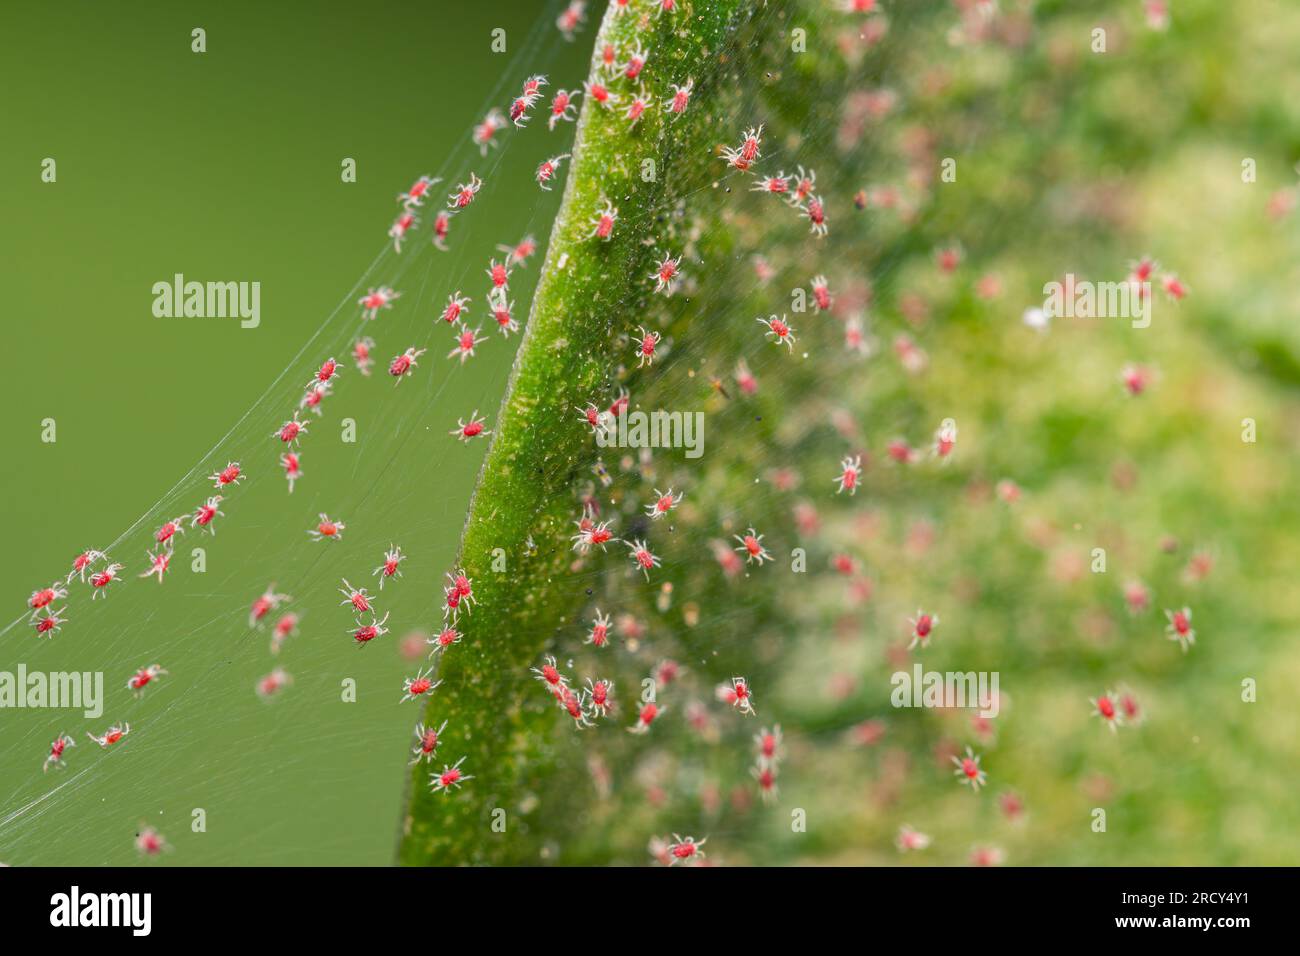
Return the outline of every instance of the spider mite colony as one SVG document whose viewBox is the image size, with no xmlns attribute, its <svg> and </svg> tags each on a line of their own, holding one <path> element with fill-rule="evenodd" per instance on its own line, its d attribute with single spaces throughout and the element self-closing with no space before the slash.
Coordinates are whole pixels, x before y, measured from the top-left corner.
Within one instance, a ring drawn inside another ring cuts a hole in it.
<svg viewBox="0 0 1300 956">
<path fill-rule="evenodd" d="M 447 289 L 429 323 L 447 339 L 445 359 L 407 341 L 384 341 L 384 316 L 404 307 L 403 293 L 387 285 L 371 286 L 356 304 L 369 333 L 351 342 L 351 369 L 333 355 L 320 355 L 303 374 L 302 395 L 263 439 L 276 448 L 287 495 L 310 479 L 307 456 L 313 428 L 338 392 L 385 371 L 396 389 L 441 361 L 465 365 L 494 340 L 485 327 L 508 339 L 521 325 L 509 288 L 516 269 L 527 268 L 539 245 L 532 236 L 504 245 L 483 267 L 486 289 Z M 491 109 L 468 134 L 482 156 L 519 131 L 542 127 L 542 136 L 576 120 L 580 100 L 631 128 L 657 110 L 671 123 L 699 106 L 695 77 L 662 75 L 640 44 L 623 50 L 610 43 L 597 50 L 595 71 L 582 83 L 559 89 L 544 74 L 525 77 L 509 100 Z M 751 782 L 762 801 L 777 799 L 779 772 L 786 760 L 781 725 L 759 717 L 763 695 L 740 673 L 713 687 L 715 715 L 668 700 L 625 697 L 607 673 L 579 674 L 550 654 L 530 667 L 536 693 L 553 702 L 578 732 L 600 732 L 607 724 L 638 737 L 652 735 L 665 716 L 701 726 L 716 718 L 753 720 Z M 124 586 L 167 586 L 176 539 L 188 535 L 215 536 L 226 521 L 238 521 L 239 494 L 245 483 L 261 480 L 232 459 L 195 489 L 192 509 L 160 523 L 142 553 L 114 555 L 92 548 L 75 554 L 65 575 L 33 591 L 27 603 L 34 636 L 50 641 L 79 621 L 67 611 L 73 601 L 107 602 Z M 764 123 L 755 116 L 736 128 L 729 144 L 717 151 L 718 174 L 804 225 L 812 242 L 830 234 L 834 212 L 862 204 L 862 197 L 822 195 L 809 157 L 780 169 L 765 161 Z M 441 251 L 450 249 L 482 190 L 552 189 L 562 177 L 571 154 L 557 151 L 533 170 L 533 183 L 488 183 L 472 170 L 450 189 L 422 174 L 397 195 L 398 213 L 386 232 L 398 256 L 422 241 Z M 561 545 L 579 557 L 612 552 L 636 578 L 670 587 L 670 572 L 656 546 L 692 489 L 655 488 L 639 525 L 624 532 L 602 515 L 596 495 L 588 495 L 572 518 L 574 531 Z M 440 658 L 477 639 L 470 625 L 477 595 L 467 570 L 455 566 L 444 573 L 439 632 L 427 641 L 428 663 L 393 688 L 393 706 L 413 704 L 435 715 L 443 682 L 435 674 Z M 390 633 L 385 598 L 400 586 L 408 553 L 394 541 L 338 583 L 338 605 L 349 622 L 336 637 L 363 650 Z M 414 720 L 409 762 L 428 768 L 427 787 L 445 796 L 474 786 L 474 769 L 457 750 L 457 727 L 432 716 Z M 757 588 L 779 553 L 760 528 L 742 524 L 742 533 L 717 533 L 702 545 L 729 579 L 747 575 Z M 271 583 L 248 604 L 248 628 L 265 635 L 272 660 L 297 635 L 303 610 Z M 957 424 L 940 421 L 925 448 L 899 437 L 880 451 L 898 467 L 941 467 L 959 452 Z M 642 240 L 656 249 L 654 271 L 638 276 L 649 296 L 673 297 L 690 280 L 683 250 L 660 247 L 650 233 Z M 616 638 L 639 642 L 645 633 L 634 615 L 597 610 L 584 622 L 585 642 L 596 654 L 612 653 Z M 864 452 L 853 450 L 821 463 L 820 494 L 845 500 L 857 494 L 864 470 Z M 304 548 L 339 548 L 350 534 L 345 502 L 336 504 L 299 531 Z M 1140 705 L 1128 691 L 1106 689 L 1086 705 L 1110 732 L 1140 721 Z M 649 839 L 650 858 L 665 865 L 705 863 L 707 838 L 675 834 Z M 666 350 L 661 334 L 628 315 L 626 364 L 651 369 Z M 588 400 L 568 422 L 593 436 L 611 425 L 631 401 L 623 390 L 611 405 Z M 756 316 L 753 339 L 772 343 L 781 355 L 794 356 L 798 333 L 785 313 Z M 626 227 L 614 202 L 604 196 L 586 212 L 588 243 L 606 243 Z M 914 653 L 943 638 L 939 614 L 926 603 L 903 622 Z M 682 16 L 676 0 L 612 0 L 615 14 L 641 18 L 646 27 L 659 18 Z M 970 747 L 950 756 L 955 784 L 978 793 L 991 776 Z M 444 442 L 470 443 L 494 434 L 477 409 L 450 422 Z M 1191 608 L 1167 609 L 1167 637 L 1186 653 L 1196 644 Z M 77 761 L 75 736 L 60 731 L 45 754 L 32 754 L 47 772 Z M 163 662 L 143 663 L 124 677 L 127 692 L 140 697 L 169 676 Z M 838 315 L 835 279 L 817 273 L 809 281 L 813 312 Z M 129 745 L 130 725 L 123 722 L 84 732 L 102 750 Z M 250 691 L 272 699 L 291 686 L 292 676 L 275 666 Z M 586 23 L 586 3 L 572 2 L 556 24 L 567 39 Z M 1146 258 L 1134 263 L 1128 282 L 1145 295 L 1158 266 Z M 649 677 L 659 691 L 670 687 L 685 668 L 665 658 Z M 896 842 L 901 853 L 925 849 L 930 837 L 904 825 Z M 1117 386 L 1136 398 L 1149 386 L 1149 375 L 1130 367 Z M 912 342 L 899 340 L 894 349 L 904 366 L 923 366 L 927 358 Z M 740 395 L 754 395 L 760 384 L 742 359 L 733 376 Z M 849 350 L 865 349 L 860 328 L 848 317 L 844 339 Z M 854 559 L 840 555 L 833 568 L 849 579 L 861 580 Z M 1168 297 L 1181 300 L 1187 288 L 1172 275 L 1159 280 Z M 166 844 L 153 831 L 138 843 L 143 854 L 158 854 Z M 937 267 L 951 272 L 961 251 L 951 247 L 936 254 Z M 1149 599 L 1138 584 L 1126 596 L 1135 610 Z M 1004 480 L 998 496 L 1013 502 L 1020 489 Z M 849 12 L 871 14 L 876 4 L 854 2 Z M 761 260 L 754 264 L 761 281 L 767 266 Z"/>
</svg>

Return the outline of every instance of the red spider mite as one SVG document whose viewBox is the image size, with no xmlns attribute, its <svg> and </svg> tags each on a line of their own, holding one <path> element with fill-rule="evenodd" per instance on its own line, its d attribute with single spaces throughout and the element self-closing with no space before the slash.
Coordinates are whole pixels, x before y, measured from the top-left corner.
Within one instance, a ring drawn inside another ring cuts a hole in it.
<svg viewBox="0 0 1300 956">
<path fill-rule="evenodd" d="M 778 789 L 776 779 L 778 775 L 774 766 L 756 766 L 749 771 L 759 785 L 761 799 L 766 803 L 775 800 L 778 794 Z"/>
<path fill-rule="evenodd" d="M 442 734 L 448 722 L 444 720 L 441 725 L 435 728 L 418 723 L 415 728 L 416 745 L 412 752 L 414 756 L 409 765 L 415 765 L 423 759 L 431 763 Z"/>
<path fill-rule="evenodd" d="M 814 170 L 806 170 L 800 165 L 796 169 L 796 173 L 793 179 L 795 184 L 788 201 L 795 206 L 799 206 L 812 194 L 816 184 L 816 175 Z"/>
<path fill-rule="evenodd" d="M 780 725 L 776 725 L 771 729 L 763 728 L 754 738 L 758 751 L 758 755 L 760 762 L 772 764 L 777 763 L 782 737 Z"/>
<path fill-rule="evenodd" d="M 47 771 L 51 765 L 61 769 L 66 765 L 64 755 L 67 747 L 75 746 L 75 742 L 71 736 L 62 732 L 51 744 L 49 753 L 46 758 L 43 767 L 43 771 Z"/>
<path fill-rule="evenodd" d="M 936 262 L 941 270 L 946 273 L 952 273 L 960 264 L 963 257 L 960 247 L 953 245 L 938 249 L 935 254 Z"/>
<path fill-rule="evenodd" d="M 779 196 L 784 196 L 788 194 L 790 177 L 782 172 L 778 175 L 761 178 L 751 187 L 751 191 L 766 193 Z"/>
<path fill-rule="evenodd" d="M 653 677 L 658 688 L 664 689 L 674 682 L 681 674 L 682 670 L 681 665 L 671 659 L 664 659 L 654 668 Z"/>
<path fill-rule="evenodd" d="M 1096 698 L 1090 699 L 1089 703 L 1093 711 L 1093 715 L 1099 717 L 1114 733 L 1123 720 L 1116 705 L 1116 698 L 1112 692 L 1108 691 Z"/>
<path fill-rule="evenodd" d="M 628 59 L 623 68 L 623 74 L 627 79 L 636 81 L 645 67 L 647 60 L 646 54 L 639 45 L 629 54 Z"/>
<path fill-rule="evenodd" d="M 462 319 L 468 312 L 468 306 L 472 299 L 461 295 L 459 291 L 449 296 L 447 305 L 444 309 L 441 316 L 446 323 L 452 324 Z"/>
<path fill-rule="evenodd" d="M 688 107 L 694 84 L 692 78 L 688 78 L 685 84 L 672 84 L 673 95 L 665 99 L 663 103 L 663 108 L 675 117 L 681 115 Z"/>
<path fill-rule="evenodd" d="M 923 648 L 927 647 L 934 628 L 940 622 L 937 615 L 928 614 L 919 609 L 914 617 L 908 619 L 912 632 L 911 641 L 908 646 L 909 651 L 919 645 Z"/>
<path fill-rule="evenodd" d="M 1124 720 L 1130 723 L 1137 722 L 1141 719 L 1141 713 L 1140 706 L 1136 698 L 1130 693 L 1123 693 L 1120 698 L 1120 705 Z"/>
<path fill-rule="evenodd" d="M 549 129 L 554 130 L 559 121 L 573 121 L 576 117 L 573 98 L 580 94 L 575 91 L 569 91 L 560 88 L 554 95 L 550 108 L 550 116 L 548 122 Z"/>
<path fill-rule="evenodd" d="M 986 783 L 987 774 L 980 766 L 980 757 L 974 754 L 971 748 L 967 747 L 965 757 L 952 756 L 951 760 L 955 765 L 954 775 L 960 778 L 961 784 L 970 786 L 974 792 Z"/>
<path fill-rule="evenodd" d="M 102 570 L 91 575 L 90 583 L 95 590 L 92 595 L 92 599 L 107 593 L 107 588 L 119 578 L 119 573 L 124 567 L 120 564 L 111 564 Z"/>
<path fill-rule="evenodd" d="M 834 479 L 838 486 L 837 494 L 848 490 L 851 495 L 855 495 L 862 472 L 861 463 L 861 456 L 844 457 L 841 463 L 841 474 Z"/>
<path fill-rule="evenodd" d="M 28 607 L 34 611 L 47 607 L 57 600 L 65 599 L 69 594 L 61 582 L 55 582 L 50 587 L 37 590 L 33 592 L 28 601 Z"/>
<path fill-rule="evenodd" d="M 167 570 L 172 556 L 172 550 L 160 550 L 155 553 L 146 552 L 149 563 L 149 567 L 138 576 L 143 578 L 156 575 L 160 585 Z"/>
<path fill-rule="evenodd" d="M 722 541 L 713 541 L 710 546 L 712 552 L 725 574 L 729 577 L 735 577 L 742 571 L 743 565 L 738 556 Z"/>
<path fill-rule="evenodd" d="M 1124 587 L 1124 598 L 1129 611 L 1133 614 L 1143 613 L 1150 605 L 1151 593 L 1141 582 L 1131 582 Z"/>
<path fill-rule="evenodd" d="M 358 304 L 362 306 L 364 319 L 374 320 L 381 310 L 390 309 L 393 303 L 401 294 L 386 286 L 382 286 L 377 289 L 371 288 L 365 296 L 360 299 Z"/>
<path fill-rule="evenodd" d="M 572 41 L 577 30 L 585 20 L 585 13 L 586 3 L 582 0 L 572 0 L 557 19 L 556 24 L 566 41 Z"/>
<path fill-rule="evenodd" d="M 400 254 L 401 244 L 406 235 L 418 223 L 416 218 L 411 212 L 402 212 L 389 228 L 387 235 L 394 240 L 394 251 Z"/>
<path fill-rule="evenodd" d="M 482 156 L 486 156 L 489 148 L 496 145 L 495 138 L 496 133 L 506 128 L 508 124 L 500 110 L 493 108 L 487 113 L 482 122 L 475 126 L 472 133 L 472 140 L 479 148 Z"/>
<path fill-rule="evenodd" d="M 734 707 L 743 714 L 750 715 L 754 714 L 752 692 L 744 677 L 733 677 L 730 682 L 717 686 L 716 695 L 719 700 Z"/>
<path fill-rule="evenodd" d="M 347 526 L 343 523 L 332 520 L 324 513 L 320 513 L 317 527 L 306 532 L 316 541 L 331 539 L 338 540 Z"/>
<path fill-rule="evenodd" d="M 644 327 L 639 327 L 639 338 L 635 350 L 639 358 L 638 368 L 653 363 L 657 346 L 661 339 L 660 332 L 647 332 Z"/>
<path fill-rule="evenodd" d="M 354 610 L 359 613 L 363 613 L 372 611 L 371 598 L 365 587 L 359 589 L 352 587 L 346 578 L 342 579 L 343 587 L 337 590 L 346 598 L 340 605 L 351 605 Z"/>
<path fill-rule="evenodd" d="M 431 189 L 439 180 L 423 174 L 405 193 L 399 194 L 398 201 L 402 203 L 405 209 L 409 210 L 413 207 L 419 207 Z"/>
<path fill-rule="evenodd" d="M 138 833 L 134 842 L 138 852 L 146 856 L 156 856 L 168 848 L 165 839 L 155 828 L 146 826 Z"/>
<path fill-rule="evenodd" d="M 569 153 L 554 156 L 542 162 L 537 168 L 535 178 L 540 188 L 549 192 L 551 188 L 548 184 L 556 176 L 558 168 L 562 161 L 569 158 Z"/>
<path fill-rule="evenodd" d="M 650 570 L 661 566 L 661 559 L 650 551 L 645 541 L 638 540 L 627 543 L 630 550 L 630 557 L 635 567 L 642 571 L 648 582 Z"/>
<path fill-rule="evenodd" d="M 462 366 L 469 358 L 475 356 L 475 347 L 486 341 L 486 337 L 480 337 L 481 327 L 471 330 L 463 322 L 457 335 L 457 344 L 448 354 L 447 358 L 459 357 Z"/>
<path fill-rule="evenodd" d="M 513 301 L 508 302 L 503 294 L 489 302 L 489 307 L 499 330 L 506 336 L 513 332 L 518 331 L 519 325 L 512 315 L 514 305 Z"/>
<path fill-rule="evenodd" d="M 457 427 L 451 430 L 450 434 L 457 437 L 461 440 L 467 442 L 476 437 L 490 434 L 490 430 L 484 428 L 485 419 L 479 419 L 476 409 L 467 422 L 459 418 Z"/>
<path fill-rule="evenodd" d="M 417 359 L 428 350 L 408 347 L 405 352 L 393 359 L 389 366 L 389 374 L 398 380 L 399 385 L 407 373 L 417 366 Z"/>
<path fill-rule="evenodd" d="M 399 702 L 403 702 L 417 698 L 430 693 L 440 685 L 441 681 L 436 681 L 431 680 L 432 667 L 418 672 L 414 678 L 406 678 L 403 685 L 404 695 Z"/>
<path fill-rule="evenodd" d="M 664 712 L 665 708 L 661 708 L 654 702 L 647 702 L 639 705 L 639 709 L 637 719 L 633 726 L 629 728 L 629 732 L 640 734 L 647 733 L 655 720 Z"/>
<path fill-rule="evenodd" d="M 684 497 L 684 493 L 679 493 L 674 496 L 671 486 L 667 492 L 661 493 L 657 488 L 654 490 L 655 502 L 647 507 L 647 516 L 654 519 L 664 516 L 676 508 Z"/>
<path fill-rule="evenodd" d="M 609 710 L 612 705 L 611 696 L 614 689 L 614 682 L 609 680 L 593 680 L 588 677 L 585 695 L 590 704 L 592 711 L 595 715 L 603 717 L 608 715 Z"/>
<path fill-rule="evenodd" d="M 329 383 L 313 383 L 300 401 L 299 405 L 300 409 L 309 409 L 318 415 L 322 414 L 319 407 L 324 398 L 331 394 L 331 387 Z"/>
<path fill-rule="evenodd" d="M 37 636 L 52 636 L 57 633 L 63 624 L 67 622 L 67 618 L 63 616 L 63 609 L 53 609 L 47 607 L 43 616 L 38 612 L 33 614 L 32 621 Z"/>
<path fill-rule="evenodd" d="M 300 457 L 298 453 L 288 452 L 280 457 L 280 463 L 285 472 L 285 476 L 288 482 L 290 494 L 293 492 L 295 482 L 301 477 L 303 473 L 301 468 Z"/>
<path fill-rule="evenodd" d="M 895 844 L 900 852 L 923 850 L 931 843 L 928 835 L 914 829 L 910 826 L 905 824 L 900 829 Z"/>
<path fill-rule="evenodd" d="M 810 195 L 804 207 L 804 213 L 810 224 L 810 230 L 814 235 L 825 236 L 828 232 L 828 225 L 826 221 L 823 203 L 818 197 Z"/>
<path fill-rule="evenodd" d="M 365 376 L 369 376 L 374 363 L 371 353 L 375 345 L 374 340 L 368 337 L 359 338 L 353 345 L 352 352 L 354 362 L 359 372 Z"/>
<path fill-rule="evenodd" d="M 498 246 L 498 251 L 506 253 L 509 264 L 525 267 L 528 259 L 537 251 L 537 240 L 531 235 L 527 235 L 513 246 Z"/>
<path fill-rule="evenodd" d="M 484 183 L 472 172 L 468 183 L 459 184 L 456 191 L 449 195 L 449 208 L 460 210 L 466 208 L 473 200 Z"/>
<path fill-rule="evenodd" d="M 915 461 L 917 456 L 916 452 L 904 440 L 899 439 L 891 441 L 887 447 L 887 454 L 893 460 L 901 464 L 909 464 Z"/>
<path fill-rule="evenodd" d="M 1188 294 L 1188 290 L 1184 283 L 1174 274 L 1166 274 L 1161 277 L 1161 281 L 1162 287 L 1167 295 L 1172 299 L 1176 300 L 1182 300 Z"/>
<path fill-rule="evenodd" d="M 525 127 L 528 117 L 527 113 L 536 100 L 527 96 L 519 96 L 512 103 L 509 112 L 509 117 L 516 127 L 521 128 Z"/>
<path fill-rule="evenodd" d="M 838 554 L 832 557 L 831 564 L 832 568 L 838 572 L 846 576 L 850 576 L 856 573 L 857 566 L 855 560 L 852 556 L 845 554 Z"/>
<path fill-rule="evenodd" d="M 567 678 L 559 672 L 557 662 L 554 656 L 546 656 L 541 667 L 531 668 L 531 672 L 550 690 L 554 692 L 560 688 L 567 686 Z"/>
<path fill-rule="evenodd" d="M 430 774 L 430 785 L 433 790 L 448 793 L 473 777 L 463 773 L 460 768 L 465 758 L 461 757 L 454 765 L 445 765 L 441 773 Z"/>
<path fill-rule="evenodd" d="M 1122 370 L 1121 377 L 1127 391 L 1134 396 L 1140 395 L 1149 387 L 1152 377 L 1151 373 L 1146 367 L 1135 365 L 1128 365 Z"/>
<path fill-rule="evenodd" d="M 297 633 L 297 629 L 299 621 L 298 615 L 291 613 L 286 613 L 277 620 L 273 628 L 271 646 L 271 652 L 277 655 L 285 640 Z"/>
<path fill-rule="evenodd" d="M 818 275 L 811 280 L 811 289 L 816 312 L 826 311 L 831 308 L 832 302 L 827 279 L 824 275 Z"/>
<path fill-rule="evenodd" d="M 844 346 L 846 350 L 862 355 L 868 355 L 871 351 L 871 346 L 862 330 L 862 320 L 856 315 L 850 315 L 844 324 Z"/>
<path fill-rule="evenodd" d="M 591 725 L 583 706 L 582 699 L 569 687 L 565 686 L 557 689 L 554 693 L 557 703 L 575 722 L 577 729 L 583 729 Z"/>
<path fill-rule="evenodd" d="M 1195 644 L 1195 632 L 1191 625 L 1192 613 L 1189 607 L 1184 607 L 1180 610 L 1165 610 L 1166 615 L 1169 621 L 1167 628 L 1169 639 L 1179 643 L 1184 653 L 1188 651 L 1190 645 Z"/>
<path fill-rule="evenodd" d="M 250 605 L 249 622 L 250 628 L 256 626 L 271 612 L 290 599 L 288 595 L 281 594 L 274 592 L 274 582 Z"/>
<path fill-rule="evenodd" d="M 954 450 L 957 437 L 957 426 L 950 420 L 946 420 L 936 432 L 934 442 L 934 452 L 936 456 L 942 459 L 948 458 Z"/>
<path fill-rule="evenodd" d="M 732 535 L 741 545 L 732 550 L 746 554 L 746 563 L 752 563 L 756 562 L 761 565 L 766 561 L 772 559 L 772 555 L 766 550 L 762 543 L 764 535 L 758 534 L 754 528 L 750 526 L 744 535 Z"/>
<path fill-rule="evenodd" d="M 641 119 L 649 105 L 649 98 L 643 88 L 632 94 L 628 107 L 623 117 L 629 121 L 629 125 L 634 125 Z"/>
<path fill-rule="evenodd" d="M 785 315 L 779 316 L 773 314 L 765 319 L 760 317 L 755 320 L 767 327 L 768 331 L 765 336 L 778 345 L 785 344 L 792 350 L 795 342 L 795 330 L 788 324 Z"/>
<path fill-rule="evenodd" d="M 490 278 L 493 292 L 499 291 L 503 292 L 508 289 L 509 271 L 509 262 L 499 263 L 494 259 L 492 259 L 486 271 Z"/>
<path fill-rule="evenodd" d="M 215 517 L 225 514 L 219 510 L 219 505 L 223 498 L 218 495 L 209 498 L 197 508 L 191 519 L 191 527 L 202 527 L 215 535 L 213 524 Z"/>
<path fill-rule="evenodd" d="M 385 552 L 382 563 L 372 573 L 380 578 L 380 585 L 381 591 L 385 580 L 401 576 L 400 563 L 405 559 L 400 547 L 390 545 L 390 549 Z"/>
<path fill-rule="evenodd" d="M 121 741 L 131 731 L 128 722 L 123 724 L 111 726 L 104 734 L 97 736 L 92 733 L 87 732 L 87 736 L 105 749 Z"/>
<path fill-rule="evenodd" d="M 603 417 L 599 408 L 593 403 L 588 403 L 585 408 L 574 407 L 579 415 L 593 431 L 601 428 L 603 423 Z"/>
<path fill-rule="evenodd" d="M 168 543 L 174 536 L 183 532 L 182 523 L 187 516 L 183 515 L 164 522 L 155 533 L 155 541 L 160 545 Z"/>
<path fill-rule="evenodd" d="M 705 857 L 701 847 L 707 842 L 707 838 L 697 841 L 691 835 L 684 838 L 674 833 L 674 842 L 668 846 L 668 851 L 672 859 L 672 865 Z"/>
<path fill-rule="evenodd" d="M 436 637 L 428 639 L 427 643 L 433 645 L 433 653 L 446 650 L 451 646 L 462 641 L 462 635 L 453 627 L 444 627 Z"/>
<path fill-rule="evenodd" d="M 729 166 L 742 172 L 749 170 L 761 155 L 760 149 L 762 139 L 763 125 L 756 128 L 750 128 L 742 134 L 740 147 L 723 149 L 722 156 Z M 764 191 L 780 194 L 787 193 L 789 177 L 782 174 L 764 181 L 764 185 L 756 187 Z M 779 188 L 772 187 L 779 184 Z"/>
<path fill-rule="evenodd" d="M 209 480 L 214 480 L 214 487 L 221 488 L 240 481 L 243 477 L 239 462 L 229 462 L 226 467 L 209 476 Z"/>
<path fill-rule="evenodd" d="M 599 105 L 608 109 L 617 104 L 619 97 L 608 89 L 609 88 L 599 81 L 584 82 L 584 90 L 587 96 Z M 611 45 L 606 48 L 613 54 L 614 49 Z"/>
<path fill-rule="evenodd" d="M 737 364 L 734 377 L 738 387 L 742 393 L 748 396 L 754 395 L 758 389 L 758 381 L 742 358 Z"/>
<path fill-rule="evenodd" d="M 598 524 L 593 524 L 586 517 L 578 522 L 580 532 L 571 539 L 575 542 L 573 548 L 584 554 L 594 546 L 599 546 L 605 551 L 605 545 L 614 540 L 614 536 L 609 527 L 610 521 L 602 522 Z M 587 522 L 589 526 L 584 529 L 583 521 Z"/>
<path fill-rule="evenodd" d="M 611 238 L 614 226 L 618 217 L 618 211 L 609 200 L 605 200 L 604 205 L 593 218 L 593 229 L 589 237 L 607 241 Z"/>
<path fill-rule="evenodd" d="M 383 617 L 373 621 L 369 624 L 360 626 L 350 632 L 357 646 L 361 648 L 371 641 L 387 633 L 388 629 L 384 626 L 389 616 L 387 612 Z"/>
<path fill-rule="evenodd" d="M 609 629 L 611 622 L 611 617 L 604 615 L 596 608 L 594 621 L 585 643 L 590 644 L 598 648 L 607 646 L 609 638 Z"/>
<path fill-rule="evenodd" d="M 629 10 L 631 6 L 631 0 L 614 0 L 612 7 L 615 16 L 621 16 Z M 614 56 L 612 45 L 607 45 L 605 50 L 610 51 L 608 56 L 603 56 L 603 59 L 609 64 L 613 62 Z"/>
<path fill-rule="evenodd" d="M 434 220 L 432 244 L 437 248 L 444 251 L 448 248 L 446 242 L 449 232 L 451 212 L 445 211 L 439 211 Z"/>
<path fill-rule="evenodd" d="M 307 431 L 308 423 L 300 421 L 296 412 L 292 419 L 285 422 L 273 435 L 286 445 L 291 445 L 299 440 L 299 436 Z"/>
<path fill-rule="evenodd" d="M 1158 268 L 1158 264 L 1149 257 L 1143 257 L 1140 261 L 1130 262 L 1130 271 L 1127 279 L 1129 283 L 1141 286 L 1149 283 L 1153 275 Z"/>
<path fill-rule="evenodd" d="M 664 293 L 666 295 L 672 295 L 680 281 L 681 276 L 680 269 L 681 256 L 674 258 L 666 254 L 650 277 L 656 281 L 655 291 Z"/>
<path fill-rule="evenodd" d="M 260 697 L 267 699 L 276 695 L 292 682 L 292 678 L 283 669 L 277 668 L 270 673 L 259 679 L 255 685 L 255 690 Z"/>
<path fill-rule="evenodd" d="M 450 583 L 449 586 L 454 589 L 459 597 L 470 604 L 474 604 L 472 581 L 463 569 L 458 568 L 445 574 Z"/>
<path fill-rule="evenodd" d="M 630 396 L 626 389 L 621 388 L 617 397 L 608 410 L 610 416 L 616 418 L 629 408 L 630 404 Z"/>
<path fill-rule="evenodd" d="M 75 557 L 70 571 L 63 584 L 70 583 L 73 577 L 79 577 L 84 583 L 87 570 L 96 562 L 107 558 L 104 553 L 94 549 L 89 549 L 82 552 Z"/>
<path fill-rule="evenodd" d="M 153 664 L 138 670 L 126 683 L 126 687 L 134 692 L 137 698 L 141 696 L 148 684 L 169 673 L 158 664 Z"/>
</svg>

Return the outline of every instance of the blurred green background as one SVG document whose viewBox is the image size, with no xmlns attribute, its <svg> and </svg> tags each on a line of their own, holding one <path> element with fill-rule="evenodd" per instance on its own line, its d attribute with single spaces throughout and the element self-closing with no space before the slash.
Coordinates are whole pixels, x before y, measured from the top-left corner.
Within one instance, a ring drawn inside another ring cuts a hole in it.
<svg viewBox="0 0 1300 956">
<path fill-rule="evenodd" d="M 120 591 L 90 605 L 86 587 L 75 581 L 66 626 L 52 641 L 37 641 L 24 621 L 0 637 L 0 669 L 104 671 L 108 704 L 99 721 L 68 711 L 0 710 L 0 859 L 11 864 L 128 863 L 139 823 L 154 824 L 175 847 L 173 862 L 218 864 L 385 863 L 391 859 L 416 705 L 395 706 L 412 666 L 395 650 L 405 633 L 438 624 L 434 591 L 453 557 L 483 445 L 447 447 L 446 431 L 477 408 L 493 417 L 518 339 L 492 336 L 465 368 L 446 358 L 453 336 L 433 324 L 448 295 L 462 287 L 482 321 L 487 260 L 531 231 L 544 246 L 560 192 L 538 191 L 530 172 L 571 141 L 572 126 L 499 134 L 508 147 L 480 158 L 469 128 L 535 70 L 573 87 L 583 78 L 589 47 L 561 42 L 553 24 L 559 5 L 477 4 L 181 3 L 19 5 L 6 10 L 0 61 L 7 102 L 0 170 L 5 206 L 0 237 L 9 345 L 2 391 L 0 509 L 7 602 L 14 615 L 85 547 L 105 547 L 147 510 L 152 514 L 110 556 L 127 565 Z M 450 252 L 430 249 L 428 212 L 398 258 L 389 251 L 368 284 L 393 284 L 404 296 L 363 332 L 376 339 L 376 375 L 362 379 L 346 354 L 361 324 L 353 285 L 385 247 L 398 193 L 422 174 L 442 174 L 431 207 L 472 170 L 495 185 L 453 223 Z M 154 318 L 151 286 L 178 273 L 198 281 L 260 281 L 262 322 L 255 330 L 223 318 Z M 164 585 L 137 580 L 154 528 L 215 493 L 205 475 L 239 459 L 249 479 L 225 496 L 215 538 L 185 533 Z M 352 647 L 338 579 L 367 586 L 390 541 L 405 547 L 405 577 L 382 591 L 391 634 L 360 651 Z M 316 367 L 334 354 L 344 370 L 302 446 L 303 478 L 288 496 L 270 430 L 289 417 Z M 304 617 L 300 632 L 273 661 L 267 633 L 248 631 L 248 606 L 272 580 Z M 137 702 L 123 685 L 135 669 L 157 662 L 172 672 Z M 276 664 L 296 681 L 279 701 L 262 702 L 252 688 Z M 306 532 L 323 510 L 349 525 L 342 541 L 311 545 Z M 430 349 L 396 392 L 386 362 L 411 345 Z M 62 731 L 75 737 L 67 771 L 40 773 L 49 744 Z M 124 720 L 133 728 L 121 749 L 102 753 L 86 736 Z M 538 261 L 512 278 L 517 317 L 523 321 Z M 269 392 L 267 388 L 319 327 L 325 331 Z M 190 572 L 193 547 L 207 548 L 207 573 Z M 191 809 L 207 810 L 207 833 L 190 832 Z M 357 420 L 357 443 L 341 442 L 341 418 Z M 506 28 L 506 53 L 490 52 L 491 30 Z M 357 703 L 339 701 L 344 678 L 357 681 Z M 57 442 L 39 441 L 44 418 L 57 420 Z M 191 52 L 193 28 L 206 29 L 207 53 Z M 40 181 L 45 157 L 57 160 L 57 183 Z M 356 159 L 357 182 L 340 181 L 343 158 Z"/>
</svg>

